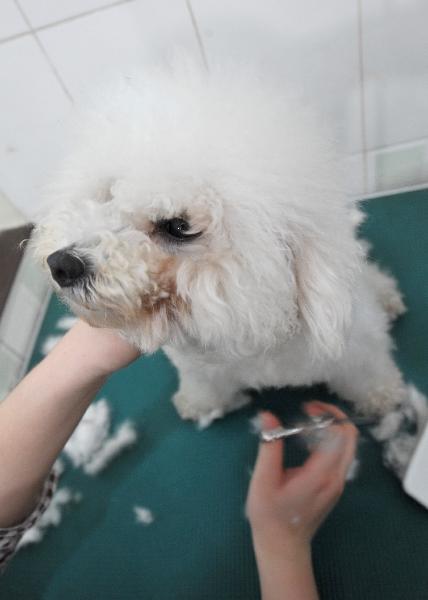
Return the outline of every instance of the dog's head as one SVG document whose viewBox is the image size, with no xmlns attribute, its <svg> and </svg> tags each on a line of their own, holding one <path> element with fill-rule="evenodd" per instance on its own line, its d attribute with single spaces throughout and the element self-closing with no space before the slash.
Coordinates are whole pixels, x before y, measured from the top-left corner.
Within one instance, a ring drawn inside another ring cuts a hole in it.
<svg viewBox="0 0 428 600">
<path fill-rule="evenodd" d="M 289 105 L 278 91 L 257 86 L 252 79 L 195 76 L 180 78 L 156 74 L 147 86 L 137 80 L 123 84 L 116 95 L 109 94 L 100 113 L 92 114 L 83 127 L 83 139 L 51 189 L 52 207 L 38 223 L 33 243 L 36 254 L 49 272 L 55 289 L 77 315 L 94 325 L 118 328 L 144 351 L 151 351 L 168 342 L 179 343 L 184 337 L 199 346 L 242 355 L 269 348 L 300 330 L 311 338 L 314 348 L 333 354 L 340 349 L 351 308 L 351 288 L 360 253 L 353 234 L 352 208 L 346 204 L 337 182 L 330 144 L 317 131 L 316 120 Z"/>
</svg>

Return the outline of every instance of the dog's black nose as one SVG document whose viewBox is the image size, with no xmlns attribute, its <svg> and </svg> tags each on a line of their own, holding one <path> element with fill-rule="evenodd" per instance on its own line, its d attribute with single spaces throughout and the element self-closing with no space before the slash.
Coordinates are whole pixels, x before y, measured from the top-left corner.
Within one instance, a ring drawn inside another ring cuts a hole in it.
<svg viewBox="0 0 428 600">
<path fill-rule="evenodd" d="M 84 260 L 65 250 L 60 250 L 48 255 L 47 262 L 53 278 L 61 287 L 69 287 L 75 284 L 77 280 L 83 277 L 86 271 L 86 266 Z"/>
</svg>

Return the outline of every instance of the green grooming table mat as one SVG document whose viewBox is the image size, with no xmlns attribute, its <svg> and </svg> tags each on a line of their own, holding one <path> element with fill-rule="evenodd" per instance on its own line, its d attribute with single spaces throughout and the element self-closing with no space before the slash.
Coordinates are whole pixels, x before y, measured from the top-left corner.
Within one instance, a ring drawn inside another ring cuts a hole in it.
<svg viewBox="0 0 428 600">
<path fill-rule="evenodd" d="M 113 407 L 115 423 L 131 417 L 137 425 L 140 435 L 138 444 L 121 455 L 100 475 L 90 478 L 77 469 L 68 468 L 60 483 L 82 493 L 82 502 L 66 507 L 60 527 L 49 529 L 43 541 L 19 552 L 0 581 L 0 598 L 7 600 L 251 600 L 259 598 L 258 578 L 248 524 L 244 515 L 244 503 L 257 448 L 255 436 L 250 433 L 249 420 L 260 407 L 267 407 L 286 418 L 296 411 L 302 401 L 316 397 L 342 404 L 322 387 L 307 389 L 269 390 L 255 396 L 253 404 L 202 431 L 179 419 L 169 399 L 177 386 L 177 374 L 161 351 L 114 375 L 97 397 L 107 397 Z M 393 475 L 382 466 L 380 449 L 363 430 L 359 451 L 361 466 L 357 478 L 348 485 L 337 507 L 320 529 L 313 544 L 315 572 L 321 598 L 331 600 L 427 600 L 428 594 L 428 512 L 406 495 Z M 407 379 L 428 394 L 428 234 L 428 190 L 424 190 L 374 199 L 362 204 L 368 216 L 361 233 L 373 244 L 372 256 L 398 278 L 409 310 L 393 327 L 397 360 Z M 56 322 L 66 311 L 54 298 L 47 312 L 30 365 L 36 364 L 42 357 L 40 350 L 44 338 L 55 333 Z M 156 520 L 149 526 L 136 525 L 133 508 L 136 504 L 151 508 Z M 296 464 L 304 458 L 304 452 L 294 440 L 287 444 L 287 463 Z"/>
</svg>

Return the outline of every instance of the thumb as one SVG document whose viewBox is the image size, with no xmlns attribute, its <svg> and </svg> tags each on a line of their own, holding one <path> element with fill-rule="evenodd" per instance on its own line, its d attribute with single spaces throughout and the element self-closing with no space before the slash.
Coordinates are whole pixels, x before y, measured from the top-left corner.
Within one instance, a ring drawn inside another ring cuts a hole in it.
<svg viewBox="0 0 428 600">
<path fill-rule="evenodd" d="M 277 485 L 281 482 L 283 473 L 283 459 L 284 445 L 283 440 L 277 440 L 270 442 L 260 442 L 258 454 L 252 478 L 254 485 L 268 487 L 272 487 Z M 264 412 L 259 415 L 262 430 L 268 430 L 282 426 L 279 421 L 272 413 Z"/>
</svg>

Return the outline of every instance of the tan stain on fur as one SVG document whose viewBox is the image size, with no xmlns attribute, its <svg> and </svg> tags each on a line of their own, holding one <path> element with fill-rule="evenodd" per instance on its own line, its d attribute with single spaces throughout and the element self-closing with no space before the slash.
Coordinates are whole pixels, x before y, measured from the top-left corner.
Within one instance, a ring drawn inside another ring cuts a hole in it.
<svg viewBox="0 0 428 600">
<path fill-rule="evenodd" d="M 149 290 L 140 296 L 141 305 L 129 311 L 121 311 L 121 319 L 128 323 L 132 322 L 139 323 L 143 321 L 153 320 L 161 315 L 163 319 L 171 320 L 176 319 L 179 313 L 190 313 L 190 307 L 188 303 L 177 294 L 176 275 L 180 260 L 177 256 L 167 256 L 162 252 L 152 254 L 148 267 L 150 282 Z"/>
<path fill-rule="evenodd" d="M 158 260 L 154 264 L 149 267 L 150 278 L 154 285 L 154 291 L 142 296 L 142 311 L 140 312 L 145 318 L 149 317 L 163 309 L 166 311 L 167 315 L 172 317 L 177 311 L 185 308 L 186 304 L 183 299 L 179 297 L 177 293 L 176 276 L 179 263 L 179 258 L 175 256 L 168 256 Z"/>
<path fill-rule="evenodd" d="M 154 233 L 156 226 L 154 222 L 146 215 L 141 213 L 130 213 L 122 212 L 124 222 L 132 226 L 136 230 L 144 232 L 150 236 Z"/>
</svg>

